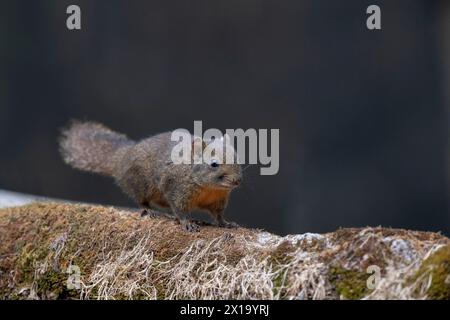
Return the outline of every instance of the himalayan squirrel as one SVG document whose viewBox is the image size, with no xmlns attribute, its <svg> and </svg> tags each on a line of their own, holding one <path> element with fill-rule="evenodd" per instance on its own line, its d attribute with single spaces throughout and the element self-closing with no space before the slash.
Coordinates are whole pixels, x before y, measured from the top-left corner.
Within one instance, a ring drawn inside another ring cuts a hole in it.
<svg viewBox="0 0 450 320">
<path fill-rule="evenodd" d="M 209 212 L 215 220 L 218 227 L 237 227 L 236 223 L 224 221 L 224 211 L 227 205 L 230 192 L 242 182 L 242 171 L 239 164 L 220 163 L 215 159 L 204 160 L 197 164 L 174 164 L 171 157 L 173 147 L 178 143 L 171 139 L 172 132 L 167 132 L 154 135 L 138 142 L 128 139 L 125 135 L 115 132 L 99 123 L 74 121 L 63 131 L 59 141 L 61 153 L 65 162 L 74 168 L 107 176 L 112 177 L 124 192 L 144 208 L 143 215 L 152 210 L 165 210 L 173 214 L 185 231 L 199 231 L 199 225 L 187 218 L 190 212 L 197 209 Z M 204 150 L 206 143 L 202 140 L 200 149 Z M 201 138 L 191 136 L 193 140 Z M 194 147 L 190 150 L 199 150 Z M 192 157 L 196 151 L 192 151 Z"/>
</svg>

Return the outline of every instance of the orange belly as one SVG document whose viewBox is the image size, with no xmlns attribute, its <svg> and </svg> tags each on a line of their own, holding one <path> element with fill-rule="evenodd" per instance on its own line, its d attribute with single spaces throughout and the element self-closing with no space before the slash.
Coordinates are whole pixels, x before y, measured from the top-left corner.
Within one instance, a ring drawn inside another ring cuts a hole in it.
<svg viewBox="0 0 450 320">
<path fill-rule="evenodd" d="M 195 207 L 200 208 L 206 208 L 213 204 L 223 200 L 227 198 L 229 195 L 229 191 L 225 189 L 205 188 L 199 192 L 199 193 L 193 200 L 192 206 L 195 208 Z"/>
</svg>

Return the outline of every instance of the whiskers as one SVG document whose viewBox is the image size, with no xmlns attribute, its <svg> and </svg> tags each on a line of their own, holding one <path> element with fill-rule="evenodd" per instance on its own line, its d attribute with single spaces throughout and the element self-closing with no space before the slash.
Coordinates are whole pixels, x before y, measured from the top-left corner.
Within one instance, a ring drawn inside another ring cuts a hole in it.
<svg viewBox="0 0 450 320">
<path fill-rule="evenodd" d="M 252 169 L 247 172 L 247 175 L 243 176 L 242 182 L 239 187 L 244 193 L 247 198 L 248 198 L 250 194 L 255 192 L 255 185 L 253 184 L 254 176 L 252 173 Z M 254 167 L 256 167 L 251 164 L 247 165 L 240 170 L 243 174 L 245 171 L 253 166 Z"/>
</svg>

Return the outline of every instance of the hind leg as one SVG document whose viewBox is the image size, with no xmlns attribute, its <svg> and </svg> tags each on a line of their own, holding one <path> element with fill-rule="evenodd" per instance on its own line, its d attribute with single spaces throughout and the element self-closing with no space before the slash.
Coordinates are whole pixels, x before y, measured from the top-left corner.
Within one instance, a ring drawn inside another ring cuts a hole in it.
<svg viewBox="0 0 450 320">
<path fill-rule="evenodd" d="M 148 201 L 143 201 L 140 203 L 142 208 L 143 208 L 141 212 L 140 211 L 140 215 L 143 219 L 143 217 L 155 218 L 161 215 L 160 213 L 155 210 L 154 210 Z"/>
<path fill-rule="evenodd" d="M 170 209 L 166 208 L 162 208 L 154 205 L 150 202 L 144 201 L 145 202 L 141 202 L 141 207 L 143 208 L 140 214 L 142 218 L 143 217 L 155 218 L 158 217 L 165 217 L 171 219 L 175 219 L 172 215 L 172 211 Z"/>
<path fill-rule="evenodd" d="M 145 217 L 154 218 L 161 216 L 161 213 L 158 212 L 151 209 L 142 209 L 141 213 L 140 214 L 141 217 Z"/>
</svg>

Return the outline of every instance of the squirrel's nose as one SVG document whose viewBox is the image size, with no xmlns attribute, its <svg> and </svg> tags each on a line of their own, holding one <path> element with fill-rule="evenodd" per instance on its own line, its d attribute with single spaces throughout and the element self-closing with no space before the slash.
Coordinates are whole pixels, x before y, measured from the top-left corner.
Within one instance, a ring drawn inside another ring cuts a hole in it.
<svg viewBox="0 0 450 320">
<path fill-rule="evenodd" d="M 241 178 L 238 178 L 233 180 L 233 185 L 237 186 L 240 185 L 240 184 L 242 180 Z"/>
</svg>

